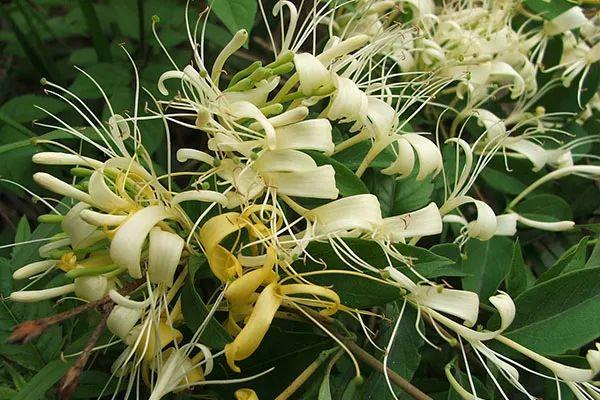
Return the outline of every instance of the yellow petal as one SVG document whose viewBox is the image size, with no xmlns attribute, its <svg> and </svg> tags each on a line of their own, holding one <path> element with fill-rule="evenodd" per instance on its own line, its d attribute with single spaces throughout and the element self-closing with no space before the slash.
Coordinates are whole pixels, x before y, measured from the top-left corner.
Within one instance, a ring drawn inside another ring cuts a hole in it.
<svg viewBox="0 0 600 400">
<path fill-rule="evenodd" d="M 257 349 L 269 328 L 277 310 L 281 304 L 281 297 L 279 293 L 279 285 L 276 283 L 272 283 L 265 288 L 260 294 L 253 310 L 246 324 L 233 342 L 225 345 L 225 353 L 228 364 L 233 371 L 240 372 L 240 368 L 235 365 L 235 361 L 246 359 Z"/>
<path fill-rule="evenodd" d="M 251 389 L 243 388 L 245 389 L 238 389 L 235 393 L 235 399 L 238 400 L 259 400 L 259 399 L 256 393 Z"/>
</svg>

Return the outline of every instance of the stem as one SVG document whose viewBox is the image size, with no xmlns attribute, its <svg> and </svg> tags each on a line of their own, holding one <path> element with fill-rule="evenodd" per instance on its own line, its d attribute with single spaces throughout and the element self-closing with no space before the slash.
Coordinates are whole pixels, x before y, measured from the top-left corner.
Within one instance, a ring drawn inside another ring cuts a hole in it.
<svg viewBox="0 0 600 400">
<path fill-rule="evenodd" d="M 384 368 L 382 363 L 362 348 L 351 339 L 345 337 L 335 332 L 332 332 L 336 337 L 346 345 L 355 356 L 371 367 L 379 372 L 383 373 Z M 408 395 L 417 400 L 431 400 L 433 399 L 413 385 L 404 378 L 389 368 L 387 368 L 387 373 L 391 381 L 404 390 Z"/>
<path fill-rule="evenodd" d="M 76 362 L 67 372 L 64 376 L 59 385 L 58 395 L 61 400 L 68 400 L 74 392 L 78 386 L 81 374 L 92 352 L 95 345 L 106 327 L 107 320 L 111 310 L 114 306 L 114 303 L 110 304 L 106 304 L 103 308 L 103 316 L 90 337 L 83 352 L 81 353 Z"/>
<path fill-rule="evenodd" d="M 282 392 L 277 396 L 275 400 L 287 400 L 300 388 L 327 359 L 332 352 L 333 351 L 337 351 L 337 348 L 326 351 L 321 352 L 317 358 Z"/>
<path fill-rule="evenodd" d="M 506 210 L 511 210 L 526 196 L 534 190 L 546 182 L 564 177 L 573 173 L 581 172 L 582 173 L 587 173 L 596 175 L 600 175 L 600 166 L 578 165 L 558 169 L 544 176 L 533 183 L 529 186 L 509 203 Z"/>
</svg>

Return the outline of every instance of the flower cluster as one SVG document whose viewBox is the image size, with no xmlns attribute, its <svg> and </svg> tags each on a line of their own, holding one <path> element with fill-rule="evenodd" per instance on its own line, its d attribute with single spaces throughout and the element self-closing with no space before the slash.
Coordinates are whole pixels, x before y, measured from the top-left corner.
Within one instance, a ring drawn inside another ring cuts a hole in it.
<svg viewBox="0 0 600 400">
<path fill-rule="evenodd" d="M 530 219 L 514 211 L 517 203 L 543 183 L 574 173 L 590 176 L 600 176 L 600 165 L 575 165 L 572 150 L 586 141 L 575 141 L 550 149 L 544 142 L 564 134 L 560 112 L 550 113 L 536 103 L 547 89 L 579 80 L 580 90 L 591 66 L 600 59 L 598 26 L 577 7 L 537 25 L 541 17 L 530 15 L 531 24 L 514 22 L 520 6 L 514 1 L 450 2 L 441 8 L 426 0 L 315 2 L 304 22 L 293 2 L 279 1 L 272 13 L 281 18 L 283 29 L 277 41 L 270 32 L 274 59 L 269 62 L 257 61 L 232 74 L 227 61 L 248 42 L 248 32 L 240 29 L 209 66 L 193 30 L 187 29 L 194 51 L 191 64 L 164 72 L 157 83 L 162 96 L 144 117 L 138 114 L 138 98 L 132 115 L 113 114 L 102 122 L 72 92 L 46 81 L 47 90 L 71 103 L 98 136 L 94 140 L 59 119 L 60 127 L 104 155 L 92 159 L 51 140 L 44 142 L 63 151 L 36 153 L 33 162 L 45 166 L 71 166 L 71 183 L 41 171 L 33 176 L 36 184 L 66 199 L 39 221 L 60 224 L 61 231 L 38 249 L 42 260 L 19 268 L 14 279 L 39 278 L 55 272 L 64 274 L 69 284 L 33 290 L 26 287 L 10 295 L 12 301 L 31 302 L 68 295 L 89 303 L 108 297 L 115 304 L 106 320 L 107 327 L 125 350 L 112 366 L 113 379 L 126 380 L 129 394 L 141 379 L 151 388 L 150 399 L 159 399 L 168 393 L 204 385 L 251 380 L 257 376 L 226 380 L 207 380 L 216 361 L 223 355 L 230 370 L 241 373 L 240 363 L 255 354 L 275 318 L 300 318 L 311 321 L 347 350 L 325 323 L 342 312 L 359 321 L 372 311 L 349 308 L 334 287 L 318 284 L 312 277 L 343 274 L 370 279 L 398 289 L 404 305 L 414 307 L 428 319 L 443 339 L 463 349 L 469 345 L 485 367 L 492 363 L 513 387 L 533 399 L 519 381 L 518 364 L 486 344 L 495 340 L 546 367 L 581 399 L 600 394 L 590 382 L 600 368 L 600 351 L 588 351 L 589 370 L 559 364 L 501 335 L 515 318 L 515 304 L 504 291 L 488 298 L 501 319 L 498 330 L 475 329 L 481 301 L 476 293 L 447 287 L 422 276 L 398 244 L 416 244 L 422 237 L 439 235 L 447 224 L 460 224 L 456 243 L 515 235 L 518 223 L 525 227 L 554 231 L 572 229 L 573 221 L 546 222 Z M 397 180 L 441 181 L 445 190 L 443 198 L 411 212 L 387 216 L 377 196 L 347 188 L 344 173 L 350 170 L 333 158 L 366 146 L 353 172 L 358 181 L 381 155 L 392 154 L 380 172 Z M 534 170 L 553 169 L 514 198 L 505 210 L 498 211 L 472 191 L 475 180 L 493 156 L 528 158 Z M 210 273 L 201 277 L 213 287 L 204 321 L 191 334 L 181 328 L 188 315 L 182 305 L 182 287 L 196 282 L 190 265 L 205 259 Z M 144 133 L 137 124 L 142 119 L 162 120 L 167 131 L 168 171 L 161 172 L 143 146 Z M 297 265 L 310 256 L 310 243 L 327 243 L 346 265 L 324 265 L 321 271 L 297 271 Z M 371 265 L 346 244 L 349 237 L 378 244 L 388 259 L 388 265 Z M 170 149 L 169 126 L 182 125 L 195 137 L 207 138 L 205 147 Z M 211 348 L 203 342 L 203 333 L 217 312 L 231 341 L 222 348 Z M 551 68 L 543 65 L 548 42 L 557 38 L 565 44 L 561 61 Z M 448 365 L 447 379 L 463 398 L 478 398 L 472 383 L 469 390 L 460 386 Z M 414 131 L 422 115 L 432 115 L 435 132 Z M 477 138 L 462 132 L 470 120 L 482 129 Z M 560 77 L 540 87 L 538 76 L 557 71 Z M 257 399 L 251 388 L 236 391 L 237 399 Z M 456 156 L 454 165 L 445 163 L 442 148 L 450 148 Z M 186 171 L 173 173 L 171 151 Z M 175 180 L 189 176 L 188 188 L 181 190 Z M 599 101 L 597 93 L 581 118 Z M 489 373 L 504 397 L 508 398 L 494 375 Z"/>
</svg>

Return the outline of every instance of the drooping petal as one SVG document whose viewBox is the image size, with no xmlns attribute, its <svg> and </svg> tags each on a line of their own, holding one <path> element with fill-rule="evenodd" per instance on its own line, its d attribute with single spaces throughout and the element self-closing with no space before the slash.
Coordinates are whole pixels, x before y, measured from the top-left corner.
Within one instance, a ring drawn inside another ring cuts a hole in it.
<svg viewBox="0 0 600 400">
<path fill-rule="evenodd" d="M 189 191 L 181 192 L 175 195 L 172 199 L 170 204 L 178 204 L 185 201 L 198 201 L 212 203 L 218 203 L 226 207 L 228 201 L 227 197 L 221 193 L 215 191 L 207 190 L 191 190 Z"/>
<path fill-rule="evenodd" d="M 112 310 L 107 320 L 107 326 L 108 330 L 120 338 L 125 339 L 141 317 L 143 310 L 141 309 L 136 309 L 128 308 L 117 304 Z"/>
<path fill-rule="evenodd" d="M 377 197 L 371 194 L 361 194 L 347 197 L 337 200 L 311 210 L 305 217 L 314 222 L 316 232 L 323 234 L 348 232 L 356 229 L 366 231 L 373 231 L 382 224 L 380 205 Z"/>
<path fill-rule="evenodd" d="M 110 256 L 117 265 L 127 269 L 132 277 L 138 279 L 142 277 L 140 262 L 142 247 L 151 229 L 159 222 L 171 217 L 171 213 L 163 206 L 150 206 L 136 212 L 124 223 L 120 227 L 117 231 L 111 243 L 110 252 Z"/>
<path fill-rule="evenodd" d="M 396 158 L 392 164 L 386 168 L 381 170 L 382 173 L 388 175 L 398 175 L 399 178 L 403 178 L 410 175 L 414 168 L 416 160 L 413 148 L 409 142 L 401 136 L 396 142 L 396 150 L 398 154 Z"/>
<path fill-rule="evenodd" d="M 329 120 L 320 118 L 303 121 L 277 128 L 276 131 L 276 149 L 318 150 L 328 154 L 332 153 L 334 149 L 334 145 L 331 133 L 333 129 Z"/>
<path fill-rule="evenodd" d="M 105 235 L 99 230 L 97 226 L 90 224 L 81 218 L 81 212 L 88 209 L 90 205 L 83 202 L 79 202 L 69 210 L 61 222 L 61 226 L 63 230 L 71 240 L 71 244 L 74 250 L 85 248 L 105 238 Z"/>
<path fill-rule="evenodd" d="M 429 175 L 436 176 L 441 170 L 443 165 L 441 153 L 436 144 L 423 136 L 416 133 L 410 133 L 402 135 L 402 137 L 409 142 L 415 151 L 419 160 L 419 172 L 416 177 L 417 180 L 422 180 Z"/>
<path fill-rule="evenodd" d="M 105 182 L 103 171 L 97 170 L 91 175 L 88 186 L 88 192 L 93 199 L 96 206 L 101 209 L 108 212 L 112 212 L 131 209 L 131 205 L 128 201 L 120 197 L 113 192 Z"/>
<path fill-rule="evenodd" d="M 274 282 L 270 284 L 261 292 L 249 317 L 244 327 L 241 331 L 235 338 L 233 342 L 226 345 L 225 350 L 226 359 L 229 366 L 234 372 L 240 372 L 240 368 L 235 365 L 236 361 L 243 360 L 249 357 L 257 349 L 269 328 L 274 317 L 282 302 L 278 284 Z"/>
<path fill-rule="evenodd" d="M 299 90 L 307 96 L 311 95 L 319 88 L 331 84 L 331 74 L 323 64 L 323 63 L 310 53 L 299 53 L 294 56 L 294 64 L 299 77 Z"/>
<path fill-rule="evenodd" d="M 265 172 L 297 172 L 314 170 L 317 166 L 316 162 L 308 154 L 294 150 L 275 150 L 271 151 L 266 151 L 262 153 L 252 166 L 256 171 Z"/>
<path fill-rule="evenodd" d="M 417 285 L 411 292 L 410 297 L 421 305 L 459 318 L 463 320 L 466 326 L 472 326 L 476 323 L 479 311 L 479 298 L 477 294 L 469 291 L 449 289 L 437 286 L 421 285 Z"/>
<path fill-rule="evenodd" d="M 331 199 L 336 199 L 339 193 L 335 183 L 335 169 L 330 165 L 322 165 L 311 170 L 295 172 L 269 172 L 261 173 L 266 185 L 275 188 L 279 194 L 303 197 Z"/>
<path fill-rule="evenodd" d="M 173 285 L 174 276 L 180 260 L 185 241 L 178 235 L 170 232 L 159 230 L 161 229 L 156 227 L 151 230 L 149 237 L 148 275 L 151 282 L 158 284 L 163 284 L 169 287 Z"/>
<path fill-rule="evenodd" d="M 432 202 L 427 206 L 421 209 L 412 212 L 397 216 L 390 217 L 383 219 L 383 224 L 379 232 L 388 240 L 394 242 L 398 242 L 410 237 L 434 235 L 441 233 L 443 228 L 441 216 L 439 209 L 436 204 Z"/>
</svg>

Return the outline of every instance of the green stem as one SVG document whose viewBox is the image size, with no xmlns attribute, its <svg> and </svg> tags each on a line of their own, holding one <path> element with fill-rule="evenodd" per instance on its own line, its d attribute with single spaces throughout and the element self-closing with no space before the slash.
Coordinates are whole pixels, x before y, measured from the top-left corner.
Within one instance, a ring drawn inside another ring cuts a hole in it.
<svg viewBox="0 0 600 400">
<path fill-rule="evenodd" d="M 78 268 L 70 270 L 65 274 L 70 278 L 76 278 L 86 276 L 96 276 L 112 272 L 119 269 L 115 264 L 105 266 L 89 268 Z"/>
</svg>

